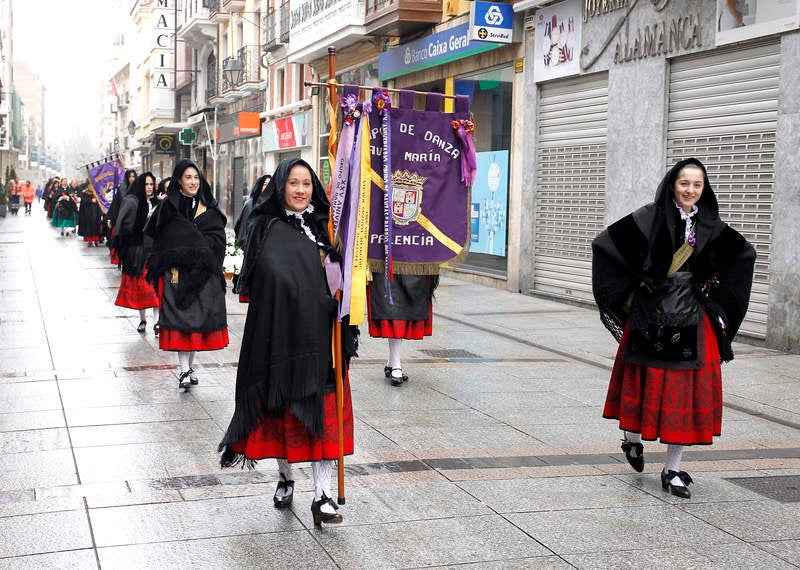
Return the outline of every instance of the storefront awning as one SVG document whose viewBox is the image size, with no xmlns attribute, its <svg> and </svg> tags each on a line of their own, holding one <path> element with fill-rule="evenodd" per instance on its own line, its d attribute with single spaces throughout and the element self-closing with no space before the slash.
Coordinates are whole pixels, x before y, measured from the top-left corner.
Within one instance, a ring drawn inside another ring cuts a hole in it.
<svg viewBox="0 0 800 570">
<path fill-rule="evenodd" d="M 187 121 L 168 123 L 160 125 L 153 130 L 154 133 L 163 134 L 172 133 L 176 133 L 188 128 L 189 130 L 203 121 L 203 114 L 202 113 L 191 116 Z"/>
</svg>

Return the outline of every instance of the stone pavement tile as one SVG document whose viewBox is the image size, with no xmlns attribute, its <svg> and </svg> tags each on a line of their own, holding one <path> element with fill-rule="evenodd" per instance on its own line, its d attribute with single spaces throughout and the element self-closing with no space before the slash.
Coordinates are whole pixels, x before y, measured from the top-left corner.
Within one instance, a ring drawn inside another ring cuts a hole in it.
<svg viewBox="0 0 800 570">
<path fill-rule="evenodd" d="M 752 545 L 742 543 L 707 546 L 699 546 L 692 548 L 651 549 L 637 542 L 635 546 L 644 548 L 633 550 L 628 549 L 617 552 L 603 552 L 579 555 L 564 555 L 565 559 L 579 569 L 590 568 L 638 569 L 642 568 L 672 570 L 678 568 L 692 568 L 714 570 L 729 570 L 735 568 L 755 568 L 788 569 L 794 566 Z"/>
<path fill-rule="evenodd" d="M 0 412 L 5 413 L 60 409 L 61 405 L 56 381 L 42 381 L 40 382 L 27 382 L 4 384 L 0 385 Z"/>
<path fill-rule="evenodd" d="M 376 411 L 366 410 L 358 412 L 358 417 L 371 426 L 382 431 L 392 428 L 431 428 L 444 427 L 461 430 L 483 427 L 498 427 L 502 424 L 474 410 L 449 410 L 399 410 L 389 414 Z"/>
<path fill-rule="evenodd" d="M 67 449 L 71 446 L 66 428 L 52 428 L 50 429 L 41 429 L 25 430 L 9 432 L 0 432 L 0 448 L 7 460 L 13 462 L 13 457 L 8 457 L 8 455 L 40 451 L 48 451 L 60 449 Z"/>
<path fill-rule="evenodd" d="M 440 568 L 451 570 L 462 570 L 472 568 L 479 568 L 485 570 L 507 570 L 511 568 L 518 570 L 536 569 L 537 570 L 563 570 L 575 568 L 561 558 L 556 556 L 538 556 L 526 558 L 497 561 L 484 561 L 477 563 L 472 563 L 441 566 Z"/>
<path fill-rule="evenodd" d="M 785 540 L 781 541 L 765 541 L 754 542 L 754 545 L 793 565 L 795 567 L 800 566 L 800 540 Z"/>
<path fill-rule="evenodd" d="M 483 469 L 441 469 L 440 473 L 452 481 L 481 481 L 501 479 L 541 478 L 562 477 L 593 476 L 606 475 L 596 467 L 585 465 L 566 465 L 564 466 L 551 466 Z"/>
<path fill-rule="evenodd" d="M 460 426 L 445 426 L 441 429 L 434 427 L 394 427 L 390 428 L 380 427 L 379 431 L 402 448 L 417 451 L 457 446 L 469 450 L 469 456 L 473 455 L 475 449 L 482 448 L 487 450 L 492 450 L 495 455 L 507 445 L 517 446 L 542 444 L 539 440 L 525 434 L 512 427 L 502 425 L 482 427 Z"/>
<path fill-rule="evenodd" d="M 611 507 L 635 507 L 661 504 L 654 497 L 620 481 L 607 476 L 593 477 L 579 477 L 578 476 L 494 481 L 476 481 L 459 483 L 459 486 L 497 512 L 502 513 L 580 509 L 595 509 Z"/>
<path fill-rule="evenodd" d="M 72 550 L 92 547 L 92 541 L 85 510 L 55 512 L 0 518 L 0 535 L 3 539 L 0 543 L 0 558 L 52 552 L 63 550 Z"/>
<path fill-rule="evenodd" d="M 511 391 L 501 392 L 473 392 L 453 395 L 469 406 L 493 415 L 497 412 L 501 414 L 503 410 L 529 410 L 531 417 L 538 409 L 570 408 L 582 405 L 581 402 L 554 391 L 520 392 Z"/>
<path fill-rule="evenodd" d="M 111 377 L 106 379 L 96 380 L 73 380 L 61 382 L 60 387 L 63 404 L 66 409 L 123 406 L 132 406 L 169 403 L 178 404 L 186 400 L 183 394 L 177 390 L 177 379 L 174 387 L 171 381 L 168 386 L 166 381 L 139 381 Z"/>
<path fill-rule="evenodd" d="M 212 420 L 190 420 L 186 421 L 176 421 L 78 427 L 71 428 L 70 433 L 74 448 L 101 446 L 108 446 L 128 444 L 143 444 L 161 442 L 169 442 L 179 437 L 183 440 L 207 440 L 221 439 L 223 432 Z"/>
<path fill-rule="evenodd" d="M 69 408 L 65 410 L 68 424 L 71 427 L 113 424 L 142 423 L 149 422 L 183 420 L 208 419 L 208 415 L 198 403 L 192 400 L 188 394 L 183 394 L 184 398 L 180 403 L 151 404 L 128 406 L 116 406 L 89 408 Z"/>
<path fill-rule="evenodd" d="M 90 516 L 97 546 L 114 546 L 206 538 L 296 530 L 303 527 L 290 510 L 274 509 L 271 496 L 247 497 L 179 502 L 90 509 Z"/>
<path fill-rule="evenodd" d="M 74 452 L 82 482 L 89 483 L 148 478 L 158 478 L 209 473 L 217 471 L 219 467 L 216 451 L 218 439 L 194 440 L 176 438 L 171 442 L 157 442 L 81 448 L 76 448 Z"/>
<path fill-rule="evenodd" d="M 4 413 L 0 414 L 0 432 L 8 432 L 20 430 L 32 430 L 65 427 L 65 421 L 63 412 L 59 409 L 49 410 L 13 413 Z"/>
<path fill-rule="evenodd" d="M 581 404 L 572 406 L 556 407 L 544 407 L 528 408 L 517 405 L 516 401 L 512 401 L 505 406 L 498 404 L 494 406 L 479 408 L 484 412 L 498 420 L 520 428 L 527 425 L 553 426 L 565 424 L 575 424 L 587 426 L 607 422 L 602 417 L 602 406 L 588 406 Z"/>
<path fill-rule="evenodd" d="M 410 383 L 399 387 L 391 386 L 390 381 L 381 374 L 379 378 L 367 379 L 353 375 L 351 379 L 351 390 L 354 409 L 360 413 L 368 411 L 421 410 L 451 409 L 460 410 L 466 410 L 466 406 L 454 399 L 429 388 Z"/>
<path fill-rule="evenodd" d="M 255 484 L 227 485 L 219 485 L 196 487 L 191 487 L 179 490 L 178 492 L 184 500 L 189 501 L 255 496 L 272 497 L 275 491 L 275 485 L 264 483 L 257 483 Z"/>
<path fill-rule="evenodd" d="M 207 402 L 208 401 L 200 402 L 199 404 L 208 416 L 219 425 L 226 429 L 234 413 L 235 403 L 232 398 L 229 400 L 223 400 Z M 359 445 L 357 441 L 355 445 Z"/>
<path fill-rule="evenodd" d="M 169 503 L 182 502 L 184 499 L 178 490 L 170 489 L 149 489 L 142 486 L 138 485 L 139 481 L 129 481 L 128 483 L 133 489 L 132 491 L 122 490 L 115 493 L 108 492 L 104 493 L 89 493 L 86 497 L 86 502 L 90 509 L 109 507 L 117 507 L 135 505 L 144 505 L 158 503 Z"/>
<path fill-rule="evenodd" d="M 312 570 L 337 568 L 331 559 L 307 531 L 288 531 L 265 534 L 252 534 L 193 540 L 186 540 L 129 546 L 98 548 L 98 554 L 102 568 L 109 569 L 151 568 L 184 570 L 188 568 L 215 570 L 223 568 L 267 568 L 277 570 L 291 570 L 302 568 Z"/>
<path fill-rule="evenodd" d="M 62 485 L 75 484 L 77 480 L 71 451 L 67 449 L 15 454 L 13 462 L 9 461 L 4 462 L 3 468 L 0 472 L 0 490 L 26 489 L 46 485 Z"/>
<path fill-rule="evenodd" d="M 315 532 L 316 539 L 341 568 L 358 569 L 408 568 L 455 564 L 507 561 L 552 554 L 501 517 L 493 515 L 429 520 L 335 528 L 331 525 Z"/>
<path fill-rule="evenodd" d="M 726 422 L 723 428 L 724 437 L 729 440 L 780 440 L 788 438 L 796 438 L 800 434 L 800 430 L 792 427 L 781 425 L 763 418 L 753 417 L 746 420 Z"/>
<path fill-rule="evenodd" d="M 556 554 L 562 555 L 620 551 L 635 544 L 647 544 L 654 548 L 693 548 L 741 542 L 729 534 L 720 530 L 713 524 L 708 524 L 672 506 L 633 507 L 551 511 L 547 512 L 515 513 L 506 515 L 507 519 Z"/>
<path fill-rule="evenodd" d="M 0 569 L 29 570 L 39 570 L 49 568 L 61 570 L 84 570 L 88 568 L 97 568 L 97 562 L 94 549 L 83 549 L 79 550 L 72 550 L 43 554 L 30 555 L 4 559 L 0 559 Z"/>
<path fill-rule="evenodd" d="M 77 511 L 86 509 L 82 497 L 75 496 L 71 497 L 46 498 L 38 499 L 34 497 L 35 490 L 28 490 L 23 493 L 30 495 L 27 499 L 10 502 L 6 502 L 0 501 L 0 520 L 4 517 L 13 517 L 21 515 L 30 515 L 50 512 L 69 511 Z M 0 492 L 0 496 L 5 495 L 10 492 Z"/>
<path fill-rule="evenodd" d="M 614 423 L 601 419 L 581 424 L 575 423 L 556 425 L 544 425 L 514 424 L 514 427 L 548 445 L 555 447 L 565 447 L 569 448 L 575 445 L 601 445 L 605 442 L 617 440 L 618 432 Z"/>
<path fill-rule="evenodd" d="M 42 347 L 25 347 L 21 348 L 0 349 L 0 370 L 7 372 L 25 371 L 27 369 L 34 367 L 51 366 L 50 356 L 43 352 Z"/>
<path fill-rule="evenodd" d="M 800 458 L 766 458 L 764 459 L 755 459 L 749 460 L 747 459 L 739 460 L 738 463 L 743 469 L 748 469 L 765 471 L 770 470 L 775 470 L 779 469 L 783 470 L 790 469 L 796 469 L 800 468 Z"/>
<path fill-rule="evenodd" d="M 693 516 L 747 542 L 781 540 L 793 540 L 800 539 L 800 503 L 780 503 L 761 497 L 760 500 L 711 504 L 688 504 L 683 509 Z"/>
</svg>

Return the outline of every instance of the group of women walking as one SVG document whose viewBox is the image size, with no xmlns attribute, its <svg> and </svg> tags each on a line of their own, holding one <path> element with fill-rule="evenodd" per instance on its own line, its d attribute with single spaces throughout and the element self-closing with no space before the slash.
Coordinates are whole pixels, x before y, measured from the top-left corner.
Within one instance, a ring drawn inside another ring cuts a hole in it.
<svg viewBox="0 0 800 570">
<path fill-rule="evenodd" d="M 659 185 L 653 201 L 610 225 L 593 242 L 593 290 L 603 323 L 619 342 L 602 416 L 618 421 L 623 434 L 621 449 L 634 471 L 645 470 L 644 441 L 658 440 L 667 445 L 667 459 L 659 477 L 664 491 L 688 499 L 693 478 L 679 467 L 686 445 L 709 444 L 721 433 L 722 403 L 721 363 L 733 359 L 732 342 L 747 311 L 755 257 L 754 247 L 720 218 L 719 206 L 702 162 L 688 158 L 671 167 Z M 314 524 L 342 522 L 342 516 L 331 496 L 331 477 L 342 439 L 344 455 L 353 454 L 353 416 L 348 369 L 357 348 L 358 331 L 344 323 L 342 349 L 341 429 L 338 421 L 331 334 L 337 311 L 336 292 L 329 289 L 324 266 L 342 260 L 328 233 L 330 206 L 322 185 L 310 165 L 299 158 L 282 161 L 272 176 L 259 177 L 236 229 L 246 254 L 233 291 L 248 305 L 238 363 L 234 412 L 219 448 L 222 466 L 251 465 L 264 458 L 277 458 L 279 475 L 273 502 L 280 509 L 293 503 L 295 462 L 311 462 L 315 490 L 311 508 Z M 186 391 L 199 382 L 194 367 L 195 352 L 223 349 L 229 342 L 226 311 L 226 282 L 222 272 L 227 221 L 199 165 L 187 159 L 179 161 L 158 192 L 152 173 L 134 174 L 120 193 L 118 211 L 113 217 L 111 245 L 123 269 L 116 305 L 140 310 L 139 332 L 146 333 L 146 309 L 151 308 L 160 349 L 178 353 L 178 389 Z M 401 277 L 387 283 L 378 275 L 369 287 L 368 319 L 370 336 L 389 339 L 389 356 L 383 372 L 394 387 L 409 380 L 400 363 L 401 339 L 418 339 L 432 333 L 432 297 L 438 281 L 435 276 Z M 57 220 L 67 219 L 72 206 L 62 206 Z M 386 305 L 385 286 L 392 287 L 393 303 Z M 53 202 L 75 198 L 65 190 Z"/>
</svg>

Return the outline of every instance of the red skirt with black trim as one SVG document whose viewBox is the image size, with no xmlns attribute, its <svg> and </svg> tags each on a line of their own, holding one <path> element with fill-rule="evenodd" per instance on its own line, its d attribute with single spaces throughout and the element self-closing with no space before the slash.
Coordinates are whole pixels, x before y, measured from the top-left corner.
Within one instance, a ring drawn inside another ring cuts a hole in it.
<svg viewBox="0 0 800 570">
<path fill-rule="evenodd" d="M 704 358 L 701 368 L 696 370 L 677 370 L 656 368 L 624 361 L 623 352 L 628 334 L 627 326 L 620 343 L 612 372 L 602 417 L 619 420 L 619 429 L 639 433 L 644 440 L 659 440 L 665 444 L 691 445 L 696 444 L 711 444 L 714 436 L 721 435 L 722 417 L 722 390 L 721 361 L 715 334 L 708 317 L 704 315 L 700 337 L 703 343 L 702 352 Z"/>
<path fill-rule="evenodd" d="M 91 243 L 98 242 L 100 241 L 100 237 L 98 236 L 83 236 L 83 241 Z"/>
<path fill-rule="evenodd" d="M 227 328 L 216 331 L 208 332 L 194 332 L 190 333 L 168 329 L 161 327 L 159 337 L 159 348 L 163 350 L 174 351 L 206 351 L 219 350 L 226 347 L 229 343 L 229 337 Z"/>
<path fill-rule="evenodd" d="M 433 306 L 431 301 L 429 304 L 429 311 L 427 320 L 379 320 L 373 319 L 371 313 L 370 292 L 370 288 L 367 286 L 367 293 L 368 329 L 371 337 L 384 338 L 392 338 L 412 340 L 419 340 L 426 336 L 432 336 L 432 330 Z"/>
<path fill-rule="evenodd" d="M 316 461 L 326 459 L 337 459 L 339 455 L 339 442 L 336 405 L 336 394 L 333 392 L 324 394 L 324 422 L 322 436 L 312 435 L 299 420 L 286 409 L 282 418 L 263 417 L 257 428 L 251 432 L 246 440 L 234 444 L 230 447 L 234 452 L 244 454 L 247 459 L 283 458 L 290 462 Z M 343 427 L 344 455 L 351 455 L 354 450 L 353 425 L 353 414 L 349 379 L 346 374 L 343 383 Z"/>
<path fill-rule="evenodd" d="M 141 276 L 132 276 L 123 273 L 121 279 L 117 297 L 116 296 L 115 305 L 133 309 L 143 309 L 160 306 L 159 299 L 154 288 L 145 278 L 146 271 Z"/>
</svg>

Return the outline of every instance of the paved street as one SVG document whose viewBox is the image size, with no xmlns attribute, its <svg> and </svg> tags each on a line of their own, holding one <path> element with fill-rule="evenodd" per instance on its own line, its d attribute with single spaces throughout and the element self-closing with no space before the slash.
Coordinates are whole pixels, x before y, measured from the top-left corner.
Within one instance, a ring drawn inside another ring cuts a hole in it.
<svg viewBox="0 0 800 570">
<path fill-rule="evenodd" d="M 600 416 L 615 345 L 594 311 L 444 278 L 435 298 L 434 337 L 404 345 L 404 368 L 411 380 L 395 388 L 382 376 L 387 341 L 370 339 L 362 326 L 360 357 L 351 369 L 357 454 L 347 459 L 345 523 L 315 529 L 310 511 L 313 489 L 309 464 L 300 464 L 293 508 L 279 511 L 271 505 L 278 471 L 273 460 L 265 460 L 253 471 L 219 470 L 216 447 L 232 413 L 236 365 L 246 309 L 232 293 L 227 296 L 231 344 L 226 350 L 198 354 L 200 384 L 186 394 L 177 391 L 176 356 L 159 350 L 149 321 L 146 335 L 137 334 L 138 313 L 113 306 L 120 275 L 103 248 L 88 248 L 77 236 L 61 237 L 47 222 L 40 204 L 34 204 L 34 215 L 0 219 L 0 568 L 426 568 L 792 568 L 800 565 L 800 357 L 738 342 L 736 360 L 723 368 L 725 403 L 722 437 L 712 446 L 688 449 L 682 467 L 695 478 L 690 501 L 663 493 L 658 477 L 666 447 L 647 442 L 645 473 L 633 473 L 620 451 L 617 424 Z"/>
</svg>

